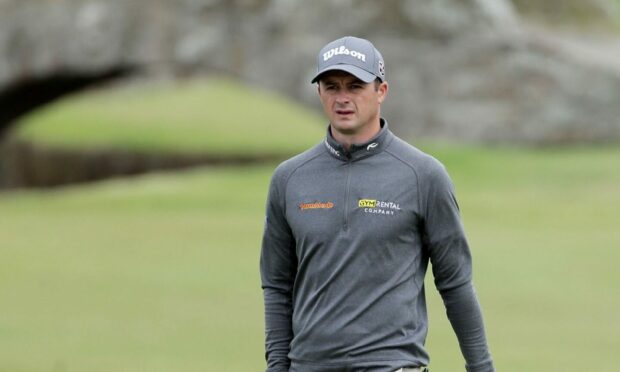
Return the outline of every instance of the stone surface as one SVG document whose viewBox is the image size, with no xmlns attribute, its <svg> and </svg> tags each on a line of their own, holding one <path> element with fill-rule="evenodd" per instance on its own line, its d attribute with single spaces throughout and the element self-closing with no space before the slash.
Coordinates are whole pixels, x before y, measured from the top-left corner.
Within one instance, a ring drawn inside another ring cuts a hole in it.
<svg viewBox="0 0 620 372">
<path fill-rule="evenodd" d="M 390 93 L 382 112 L 397 132 L 406 137 L 435 137 L 475 142 L 551 143 L 618 140 L 620 134 L 620 43 L 597 47 L 596 43 L 556 35 L 544 30 L 534 30 L 522 25 L 509 0 L 316 0 L 0 0 L 0 93 L 8 87 L 62 73 L 95 74 L 121 68 L 136 67 L 150 74 L 193 74 L 226 73 L 240 78 L 251 84 L 278 91 L 317 108 L 316 88 L 308 84 L 314 70 L 317 50 L 327 42 L 346 34 L 370 38 L 385 56 Z"/>
<path fill-rule="evenodd" d="M 242 166 L 268 162 L 275 163 L 285 160 L 287 157 L 280 154 L 244 155 L 224 155 L 220 156 L 208 155 L 160 154 L 152 154 L 122 151 L 92 150 L 70 150 L 50 147 L 14 139 L 0 143 L 0 190 L 5 189 L 29 187 L 54 187 L 77 183 L 91 182 L 116 177 L 123 177 L 155 171 L 174 170 L 198 166 Z"/>
</svg>

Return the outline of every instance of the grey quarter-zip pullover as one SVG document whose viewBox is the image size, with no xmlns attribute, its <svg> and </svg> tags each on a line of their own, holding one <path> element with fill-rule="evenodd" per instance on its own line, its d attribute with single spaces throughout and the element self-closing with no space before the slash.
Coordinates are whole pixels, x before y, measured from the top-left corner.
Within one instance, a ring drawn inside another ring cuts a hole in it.
<svg viewBox="0 0 620 372">
<path fill-rule="evenodd" d="M 451 180 L 441 163 L 395 136 L 381 118 L 382 129 L 367 143 L 351 146 L 348 152 L 328 133 L 324 141 L 279 165 L 272 176 L 266 208 L 266 218 L 261 252 L 260 267 L 265 306 L 267 371 L 332 372 L 357 371 L 393 371 L 403 367 L 429 365 L 429 357 L 424 346 L 428 328 L 424 279 L 430 259 L 435 281 L 456 334 L 469 371 L 495 371 L 486 341 L 481 311 L 472 283 L 471 255 L 462 226 Z"/>
</svg>

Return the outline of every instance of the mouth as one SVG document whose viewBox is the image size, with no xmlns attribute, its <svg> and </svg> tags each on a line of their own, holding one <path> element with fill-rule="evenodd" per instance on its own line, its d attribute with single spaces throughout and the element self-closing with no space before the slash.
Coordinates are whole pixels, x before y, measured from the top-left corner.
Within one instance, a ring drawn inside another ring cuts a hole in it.
<svg viewBox="0 0 620 372">
<path fill-rule="evenodd" d="M 335 110 L 335 113 L 338 115 L 345 116 L 353 114 L 354 112 L 353 110 L 349 110 L 339 109 L 340 110 Z"/>
</svg>

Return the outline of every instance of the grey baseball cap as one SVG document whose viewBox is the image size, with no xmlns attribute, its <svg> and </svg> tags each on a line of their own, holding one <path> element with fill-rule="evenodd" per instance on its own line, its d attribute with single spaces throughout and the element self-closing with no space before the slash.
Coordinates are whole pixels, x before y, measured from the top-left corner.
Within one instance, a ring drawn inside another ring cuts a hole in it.
<svg viewBox="0 0 620 372">
<path fill-rule="evenodd" d="M 314 83 L 318 81 L 320 75 L 328 71 L 339 70 L 347 72 L 355 76 L 368 84 L 378 78 L 382 81 L 385 81 L 385 67 L 383 58 L 379 52 L 370 41 L 352 36 L 347 36 L 328 43 L 322 48 L 317 58 L 317 72 L 311 82 Z"/>
</svg>

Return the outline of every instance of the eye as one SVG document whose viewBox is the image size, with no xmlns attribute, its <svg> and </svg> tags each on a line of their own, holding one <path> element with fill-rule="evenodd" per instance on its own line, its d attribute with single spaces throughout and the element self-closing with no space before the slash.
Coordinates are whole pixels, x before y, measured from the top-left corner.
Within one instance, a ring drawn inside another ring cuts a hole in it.
<svg viewBox="0 0 620 372">
<path fill-rule="evenodd" d="M 361 89 L 364 87 L 360 84 L 351 84 L 350 87 L 350 89 L 355 90 Z"/>
</svg>

